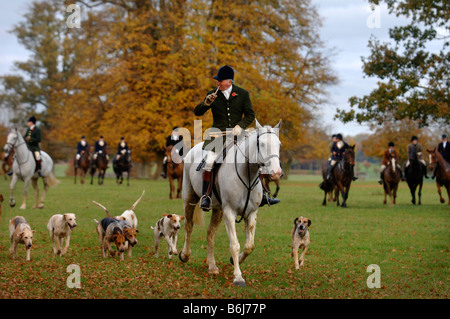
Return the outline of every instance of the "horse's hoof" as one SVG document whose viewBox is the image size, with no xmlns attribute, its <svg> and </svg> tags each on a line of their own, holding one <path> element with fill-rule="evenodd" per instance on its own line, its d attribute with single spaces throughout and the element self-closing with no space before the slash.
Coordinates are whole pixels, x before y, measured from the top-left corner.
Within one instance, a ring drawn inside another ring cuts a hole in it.
<svg viewBox="0 0 450 319">
<path fill-rule="evenodd" d="M 11 201 L 10 203 L 10 207 L 15 207 L 16 204 L 15 201 Z"/>
<path fill-rule="evenodd" d="M 184 259 L 183 261 L 182 254 L 181 252 L 179 255 L 178 253 L 178 256 L 181 262 L 185 263 L 188 261 L 188 257 L 185 261 Z"/>
<path fill-rule="evenodd" d="M 234 286 L 239 287 L 245 287 L 246 285 L 245 281 L 234 281 L 233 284 Z"/>
<path fill-rule="evenodd" d="M 42 209 L 44 208 L 44 204 L 39 204 L 37 208 Z"/>
<path fill-rule="evenodd" d="M 444 199 L 440 199 L 441 204 L 442 203 L 445 203 L 445 200 Z"/>
<path fill-rule="evenodd" d="M 217 267 L 209 269 L 208 270 L 208 274 L 217 275 L 219 274 L 219 271 Z"/>
</svg>

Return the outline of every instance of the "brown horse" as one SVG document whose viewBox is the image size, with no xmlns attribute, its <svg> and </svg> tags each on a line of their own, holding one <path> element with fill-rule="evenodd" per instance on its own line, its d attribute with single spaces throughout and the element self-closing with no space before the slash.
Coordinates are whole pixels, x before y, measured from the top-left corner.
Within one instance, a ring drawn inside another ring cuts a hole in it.
<svg viewBox="0 0 450 319">
<path fill-rule="evenodd" d="M 184 162 L 182 161 L 179 163 L 175 163 L 172 158 L 172 152 L 173 146 L 171 145 L 166 148 L 165 156 L 167 157 L 167 175 L 169 180 L 170 186 L 170 191 L 169 198 L 172 199 L 173 197 L 173 193 L 175 192 L 174 179 L 177 179 L 178 183 L 177 192 L 177 198 L 181 198 L 182 184 L 183 178 Z"/>
<path fill-rule="evenodd" d="M 14 158 L 15 150 L 13 147 L 10 153 L 5 153 L 2 165 L 2 169 L 4 173 L 5 177 L 5 180 L 7 180 L 7 174 L 10 170 L 11 171 Z"/>
<path fill-rule="evenodd" d="M 90 148 L 92 147 L 88 147 L 85 152 L 82 153 L 77 164 L 76 157 L 74 160 L 74 182 L 76 185 L 77 173 L 78 168 L 80 168 L 80 180 L 81 184 L 84 184 L 85 180 L 85 176 L 90 166 Z"/>
<path fill-rule="evenodd" d="M 97 169 L 99 173 L 98 178 L 98 184 L 102 186 L 104 179 L 106 170 L 107 170 L 109 161 L 107 156 L 109 153 L 109 146 L 105 147 L 103 152 L 99 154 L 98 155 L 95 161 L 95 167 L 92 167 L 90 172 L 91 176 L 91 186 L 93 183 L 93 177 L 95 173 Z"/>
<path fill-rule="evenodd" d="M 263 188 L 269 193 L 269 196 L 271 193 L 271 189 L 270 191 L 269 183 L 272 182 L 271 178 L 269 174 L 261 174 L 260 177 L 263 184 Z M 279 182 L 279 180 L 275 180 L 277 181 L 274 181 L 276 185 L 276 190 L 274 194 L 272 195 L 274 199 L 275 198 L 276 198 L 278 193 L 280 189 Z"/>
<path fill-rule="evenodd" d="M 337 206 L 347 207 L 346 203 L 348 196 L 352 180 L 354 175 L 355 155 L 355 150 L 354 152 L 355 145 L 347 147 L 344 153 L 343 159 L 335 164 L 335 166 L 332 170 L 331 176 L 331 180 L 327 180 L 327 173 L 326 164 L 322 166 L 323 181 L 320 185 L 320 187 L 325 193 L 322 205 L 326 206 L 326 196 L 330 191 L 334 190 L 337 203 Z M 342 204 L 340 204 L 339 197 L 339 192 L 342 196 L 343 200 Z"/>
<path fill-rule="evenodd" d="M 397 166 L 395 159 L 393 158 L 388 164 L 383 173 L 383 177 L 384 197 L 384 204 L 388 203 L 387 202 L 387 195 L 389 195 L 392 206 L 396 204 L 397 191 L 399 183 L 401 179 L 401 170 Z"/>
<path fill-rule="evenodd" d="M 432 150 L 428 149 L 427 150 L 430 154 L 429 158 L 430 164 L 430 170 L 436 169 L 436 183 L 441 203 L 445 203 L 445 199 L 442 197 L 441 186 L 445 186 L 447 190 L 448 200 L 448 204 L 450 207 L 450 163 L 445 160 L 440 152 L 436 151 L 436 147 Z"/>
</svg>

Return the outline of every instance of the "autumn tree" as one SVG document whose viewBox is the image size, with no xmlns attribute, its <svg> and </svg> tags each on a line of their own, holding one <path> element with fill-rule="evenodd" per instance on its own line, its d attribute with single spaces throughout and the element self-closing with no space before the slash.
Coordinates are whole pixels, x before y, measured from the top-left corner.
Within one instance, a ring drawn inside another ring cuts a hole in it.
<svg viewBox="0 0 450 319">
<path fill-rule="evenodd" d="M 64 24 L 68 14 L 54 13 L 59 20 L 59 32 L 56 37 L 54 56 L 51 60 L 61 61 L 51 75 L 52 82 L 41 91 L 52 98 L 44 107 L 48 125 L 53 138 L 74 145 L 82 133 L 95 140 L 100 134 L 112 145 L 122 136 L 126 136 L 128 144 L 134 146 L 134 159 L 143 160 L 163 149 L 166 137 L 174 126 L 186 127 L 193 135 L 194 114 L 193 109 L 216 83 L 212 78 L 220 66 L 228 64 L 236 70 L 235 83 L 249 91 L 259 122 L 273 125 L 283 118 L 281 137 L 286 168 L 293 158 L 305 158 L 317 153 L 319 130 L 315 112 L 326 94 L 326 85 L 335 83 L 336 79 L 331 70 L 318 35 L 320 21 L 315 8 L 306 0 L 263 0 L 253 1 L 193 0 L 189 1 L 161 0 L 156 1 L 86 0 L 77 2 L 82 8 L 81 28 L 69 28 Z M 32 11 L 26 17 L 27 23 L 40 18 L 39 12 Z M 210 126 L 212 119 L 209 115 L 202 118 L 204 130 Z M 52 0 L 52 4 L 67 5 L 67 1 Z"/>
<path fill-rule="evenodd" d="M 379 78 L 378 86 L 368 95 L 361 97 L 350 97 L 349 102 L 352 109 L 348 111 L 339 109 L 336 117 L 345 122 L 355 120 L 360 123 L 367 122 L 381 125 L 389 116 L 398 121 L 407 118 L 416 121 L 421 128 L 434 123 L 445 125 L 450 125 L 449 91 L 450 63 L 449 39 L 450 27 L 449 20 L 450 2 L 429 0 L 422 1 L 408 0 L 399 1 L 389 0 L 370 0 L 371 3 L 377 5 L 383 2 L 387 4 L 390 13 L 409 18 L 410 23 L 404 26 L 398 26 L 389 30 L 390 42 L 382 43 L 375 38 L 371 38 L 368 45 L 371 51 L 370 57 L 363 58 L 363 71 L 366 76 Z M 434 51 L 429 48 L 431 44 L 438 45 L 439 49 Z"/>
</svg>

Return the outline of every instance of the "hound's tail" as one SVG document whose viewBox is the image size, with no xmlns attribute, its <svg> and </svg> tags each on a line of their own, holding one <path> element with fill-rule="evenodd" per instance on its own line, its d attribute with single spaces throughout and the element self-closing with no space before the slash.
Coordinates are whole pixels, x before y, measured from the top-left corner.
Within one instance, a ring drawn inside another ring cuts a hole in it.
<svg viewBox="0 0 450 319">
<path fill-rule="evenodd" d="M 204 211 L 200 208 L 200 204 L 201 200 L 199 200 L 199 201 L 195 207 L 193 215 L 193 221 L 194 225 L 204 226 Z"/>
<path fill-rule="evenodd" d="M 109 212 L 106 207 L 105 207 L 99 203 L 98 203 L 95 201 L 93 201 L 93 203 L 99 206 L 105 210 L 107 216 L 110 217 L 111 217 Z"/>
<path fill-rule="evenodd" d="M 143 190 L 142 194 L 136 202 L 134 203 L 130 209 L 130 210 L 134 210 L 134 209 L 140 201 L 143 196 L 145 192 L 145 190 Z"/>
<path fill-rule="evenodd" d="M 92 220 L 98 224 L 100 224 L 100 222 L 95 219 Z"/>
<path fill-rule="evenodd" d="M 47 178 L 47 183 L 50 188 L 56 187 L 60 182 L 55 176 L 53 172 L 51 172 Z"/>
</svg>

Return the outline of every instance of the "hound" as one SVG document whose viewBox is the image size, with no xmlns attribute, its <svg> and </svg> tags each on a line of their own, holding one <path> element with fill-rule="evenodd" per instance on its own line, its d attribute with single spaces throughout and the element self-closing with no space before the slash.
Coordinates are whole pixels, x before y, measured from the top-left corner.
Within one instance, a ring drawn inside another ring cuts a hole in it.
<svg viewBox="0 0 450 319">
<path fill-rule="evenodd" d="M 173 254 L 177 255 L 178 254 L 176 246 L 177 240 L 177 235 L 178 231 L 181 227 L 180 221 L 185 219 L 185 217 L 180 215 L 172 214 L 163 214 L 164 217 L 162 218 L 156 223 L 155 227 L 150 227 L 154 230 L 155 242 L 155 257 L 158 257 L 158 249 L 160 238 L 163 237 L 165 238 L 169 246 L 169 250 L 168 255 L 170 260 Z"/>
<path fill-rule="evenodd" d="M 9 251 L 13 255 L 13 259 L 17 257 L 16 253 L 18 244 L 24 244 L 26 249 L 26 260 L 30 262 L 30 256 L 32 244 L 33 235 L 35 232 L 35 230 L 31 230 L 30 226 L 23 216 L 17 216 L 9 221 L 10 244 L 11 244 Z"/>
<path fill-rule="evenodd" d="M 125 210 L 120 216 L 116 216 L 113 218 L 124 220 L 128 222 L 131 226 L 132 228 L 137 229 L 138 221 L 136 216 L 134 212 L 134 210 L 138 203 L 139 203 L 145 192 L 145 189 L 142 194 L 138 200 L 133 204 L 129 210 Z M 109 214 L 108 211 L 107 213 L 108 217 L 110 217 L 108 214 Z"/>
<path fill-rule="evenodd" d="M 73 229 L 77 226 L 76 222 L 76 218 L 75 214 L 71 213 L 67 213 L 63 215 L 59 214 L 53 215 L 50 219 L 47 225 L 47 229 L 49 230 L 51 239 L 53 242 L 53 248 L 54 254 L 62 256 L 66 254 L 70 243 L 70 236 Z M 61 248 L 65 240 L 66 241 L 64 249 L 61 252 Z"/>
<path fill-rule="evenodd" d="M 111 247 L 111 242 L 114 242 L 118 250 L 121 260 L 124 260 L 123 253 L 126 249 L 126 239 L 123 230 L 123 226 L 121 222 L 115 219 L 107 217 L 98 222 L 95 218 L 94 220 L 97 224 L 97 231 L 99 238 L 100 243 L 103 256 L 106 259 L 108 250 L 113 257 L 115 254 L 114 250 Z"/>
<path fill-rule="evenodd" d="M 129 222 L 121 218 L 116 218 L 118 217 L 111 218 L 109 212 L 106 207 L 94 201 L 92 202 L 104 209 L 109 219 L 116 221 L 115 225 L 119 225 L 122 231 L 122 233 L 125 237 L 126 242 L 125 243 L 125 248 L 128 252 L 128 256 L 132 258 L 132 250 L 134 246 L 138 243 L 137 236 L 138 230 L 132 226 Z M 137 220 L 138 219 L 134 218 L 135 224 L 133 225 L 137 226 Z M 134 208 L 140 199 L 131 207 Z M 121 259 L 123 259 L 123 255 L 121 255 Z M 113 221 L 108 221 L 111 223 Z M 141 196 L 142 197 L 143 193 Z M 127 215 L 130 216 L 132 215 Z"/>
<path fill-rule="evenodd" d="M 311 224 L 311 220 L 305 217 L 301 216 L 301 217 L 294 219 L 294 226 L 292 232 L 292 248 L 291 257 L 294 257 L 295 267 L 298 270 L 304 263 L 304 258 L 309 246 L 310 242 L 309 227 Z M 300 263 L 299 265 L 298 250 L 302 247 L 303 251 L 300 257 Z"/>
</svg>

